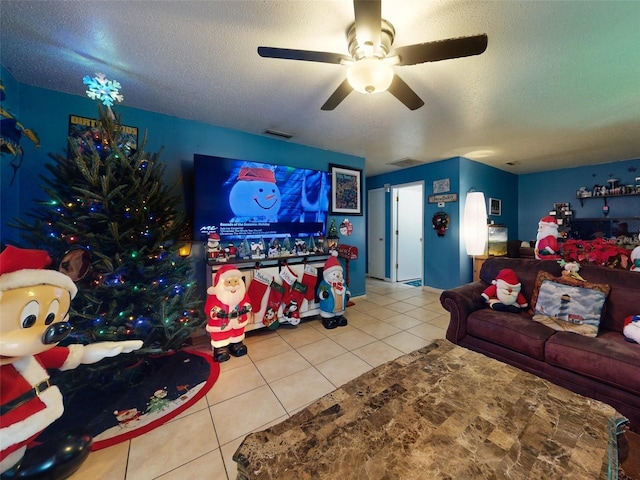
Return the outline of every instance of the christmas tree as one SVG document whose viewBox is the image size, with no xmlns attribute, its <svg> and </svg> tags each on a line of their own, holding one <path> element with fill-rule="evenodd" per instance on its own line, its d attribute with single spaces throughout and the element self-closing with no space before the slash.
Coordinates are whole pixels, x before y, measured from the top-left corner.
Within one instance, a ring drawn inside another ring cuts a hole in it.
<svg viewBox="0 0 640 480">
<path fill-rule="evenodd" d="M 31 248 L 40 248 L 48 251 L 52 257 L 59 259 L 72 249 L 83 248 L 91 253 L 91 265 L 87 275 L 77 283 L 78 293 L 71 303 L 70 320 L 73 330 L 66 343 L 88 343 L 97 341 L 142 339 L 144 343 L 143 348 L 129 355 L 122 355 L 76 369 L 66 381 L 80 386 L 87 381 L 111 382 L 126 367 L 147 357 L 173 351 L 182 347 L 195 330 L 201 329 L 205 321 L 201 299 L 196 296 L 190 259 L 180 257 L 178 253 L 184 217 L 176 208 L 179 198 L 163 181 L 165 166 L 159 160 L 159 153 L 145 154 L 146 135 L 139 147 L 134 149 L 123 141 L 121 123 L 110 110 L 99 106 L 99 128 L 92 130 L 92 138 L 85 142 L 70 142 L 68 155 L 50 154 L 54 162 L 45 166 L 51 175 L 41 176 L 48 199 L 38 202 L 41 206 L 28 215 L 34 222 L 19 220 L 15 226 L 21 229 Z"/>
</svg>

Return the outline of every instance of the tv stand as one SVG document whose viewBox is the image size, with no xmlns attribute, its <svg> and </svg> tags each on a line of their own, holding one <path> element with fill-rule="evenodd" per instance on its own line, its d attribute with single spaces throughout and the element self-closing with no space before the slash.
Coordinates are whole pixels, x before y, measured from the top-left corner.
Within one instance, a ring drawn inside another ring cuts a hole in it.
<svg viewBox="0 0 640 480">
<path fill-rule="evenodd" d="M 283 284 L 279 274 L 281 269 L 286 265 L 297 275 L 299 281 L 302 277 L 305 263 L 317 269 L 318 275 L 314 291 L 314 300 L 310 301 L 305 299 L 300 306 L 300 317 L 305 318 L 319 314 L 319 304 L 315 292 L 319 283 L 322 279 L 322 273 L 325 261 L 330 257 L 329 253 L 296 256 L 276 257 L 257 259 L 234 259 L 224 262 L 219 262 L 212 265 L 208 265 L 207 288 L 211 286 L 215 275 L 218 269 L 225 265 L 233 265 L 241 271 L 247 289 L 253 280 L 255 271 L 259 270 L 262 275 L 274 279 L 278 283 Z M 249 313 L 249 322 L 245 328 L 245 332 L 265 327 L 262 321 L 266 308 L 269 295 L 268 287 L 260 303 L 260 310 Z M 289 323 L 288 319 L 282 316 L 282 308 L 280 308 L 278 317 L 281 324 Z"/>
</svg>

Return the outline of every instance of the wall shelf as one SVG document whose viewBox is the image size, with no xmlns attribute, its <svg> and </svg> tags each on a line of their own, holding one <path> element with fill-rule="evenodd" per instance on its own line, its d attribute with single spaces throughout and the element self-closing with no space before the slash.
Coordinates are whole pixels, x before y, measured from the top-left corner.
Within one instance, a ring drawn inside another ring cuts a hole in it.
<svg viewBox="0 0 640 480">
<path fill-rule="evenodd" d="M 584 206 L 584 200 L 589 199 L 603 199 L 605 205 L 607 205 L 607 198 L 616 197 L 631 197 L 633 196 L 640 197 L 640 191 L 635 193 L 619 194 L 612 194 L 598 195 L 586 196 L 576 195 L 576 198 L 579 200 L 582 207 Z"/>
</svg>

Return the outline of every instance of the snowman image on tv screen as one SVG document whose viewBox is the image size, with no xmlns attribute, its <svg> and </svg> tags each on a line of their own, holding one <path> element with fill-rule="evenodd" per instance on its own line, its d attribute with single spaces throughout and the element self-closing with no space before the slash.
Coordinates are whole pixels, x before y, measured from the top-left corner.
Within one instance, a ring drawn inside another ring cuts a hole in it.
<svg viewBox="0 0 640 480">
<path fill-rule="evenodd" d="M 235 216 L 231 222 L 278 222 L 278 214 L 281 204 L 281 193 L 276 183 L 274 171 L 268 168 L 257 166 L 245 166 L 240 169 L 236 182 L 229 193 L 229 204 Z"/>
</svg>

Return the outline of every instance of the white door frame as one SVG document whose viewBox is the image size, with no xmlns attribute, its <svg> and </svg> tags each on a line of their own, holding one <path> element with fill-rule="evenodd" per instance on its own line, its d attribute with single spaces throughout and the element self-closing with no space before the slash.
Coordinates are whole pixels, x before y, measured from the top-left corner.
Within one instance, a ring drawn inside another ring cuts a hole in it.
<svg viewBox="0 0 640 480">
<path fill-rule="evenodd" d="M 391 201 L 391 213 L 390 250 L 390 281 L 395 283 L 397 280 L 397 271 L 396 267 L 397 259 L 397 242 L 395 232 L 397 228 L 397 217 L 395 205 L 396 194 L 396 190 L 405 187 L 420 185 L 422 188 L 422 209 L 423 211 L 420 220 L 422 226 L 421 230 L 422 234 L 422 247 L 420 253 L 421 279 L 424 283 L 424 200 L 425 188 L 424 181 L 418 181 L 414 182 L 406 183 L 391 186 L 392 190 Z"/>
</svg>

